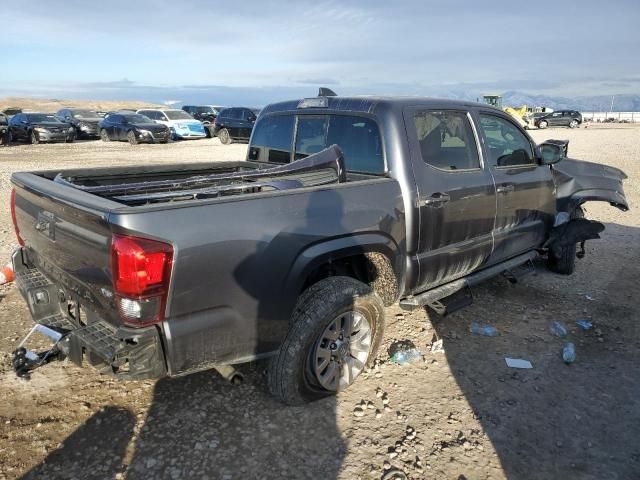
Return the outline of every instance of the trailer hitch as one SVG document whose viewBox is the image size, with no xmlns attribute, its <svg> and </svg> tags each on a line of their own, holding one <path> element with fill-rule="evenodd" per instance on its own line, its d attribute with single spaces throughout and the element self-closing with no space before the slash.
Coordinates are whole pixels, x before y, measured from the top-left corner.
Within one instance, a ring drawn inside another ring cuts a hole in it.
<svg viewBox="0 0 640 480">
<path fill-rule="evenodd" d="M 21 378 L 29 379 L 31 371 L 52 361 L 57 360 L 62 360 L 66 357 L 68 334 L 63 334 L 44 325 L 36 324 L 29 332 L 21 342 L 13 353 L 12 365 L 17 376 Z M 40 352 L 36 352 L 26 349 L 24 346 L 26 342 L 36 331 L 46 336 L 54 342 L 53 346 L 48 350 Z"/>
</svg>

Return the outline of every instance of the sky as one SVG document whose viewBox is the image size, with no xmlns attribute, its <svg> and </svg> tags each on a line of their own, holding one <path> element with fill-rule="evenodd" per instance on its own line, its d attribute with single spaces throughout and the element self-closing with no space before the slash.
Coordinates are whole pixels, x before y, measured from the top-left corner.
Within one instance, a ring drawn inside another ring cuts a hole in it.
<svg viewBox="0 0 640 480">
<path fill-rule="evenodd" d="M 274 100 L 314 95 L 319 86 L 328 86 L 340 94 L 371 94 L 465 96 L 514 90 L 539 94 L 568 96 L 622 94 L 640 94 L 640 1 L 634 0 L 601 1 L 569 0 L 515 2 L 511 0 L 423 0 L 263 1 L 245 0 L 238 2 L 137 0 L 90 2 L 83 0 L 29 0 L 28 8 L 11 2 L 0 9 L 0 44 L 3 50 L 0 65 L 0 96 L 34 96 L 97 99 L 135 99 L 159 102 L 227 104 L 240 101 L 257 106 Z"/>
</svg>

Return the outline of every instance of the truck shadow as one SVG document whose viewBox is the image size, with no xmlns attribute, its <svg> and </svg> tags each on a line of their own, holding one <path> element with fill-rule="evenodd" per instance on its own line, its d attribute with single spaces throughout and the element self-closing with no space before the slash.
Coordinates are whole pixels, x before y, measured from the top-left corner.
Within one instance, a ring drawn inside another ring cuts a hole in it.
<svg viewBox="0 0 640 480">
<path fill-rule="evenodd" d="M 637 374 L 640 310 L 637 300 L 631 294 L 640 282 L 640 271 L 635 265 L 624 269 L 624 261 L 614 260 L 617 251 L 624 251 L 632 258 L 640 258 L 640 244 L 630 245 L 627 239 L 640 237 L 638 229 L 609 224 L 603 236 L 615 234 L 615 239 L 602 246 L 587 242 L 588 251 L 596 247 L 605 260 L 590 268 L 591 256 L 577 262 L 577 272 L 571 277 L 553 275 L 539 265 L 537 275 L 526 277 L 512 289 L 504 278 L 496 278 L 475 289 L 476 300 L 473 305 L 442 319 L 429 312 L 437 334 L 444 340 L 445 354 L 450 370 L 498 457 L 506 477 L 516 479 L 581 478 L 636 478 L 640 469 L 640 411 L 637 400 L 640 394 L 640 382 Z M 472 321 L 495 326 L 501 333 L 500 337 L 470 336 L 468 327 Z M 568 341 L 576 344 L 577 360 L 573 365 L 564 365 L 561 356 L 562 346 Z M 567 338 L 556 338 L 549 333 L 549 324 L 557 319 L 569 328 Z M 534 369 L 513 369 L 506 366 L 504 357 L 530 360 Z M 593 330 L 583 331 L 574 321 L 584 318 L 595 324 Z M 606 262 L 609 266 L 598 280 L 591 278 L 594 268 L 603 268 Z"/>
<path fill-rule="evenodd" d="M 45 478 L 70 478 L 68 474 L 69 465 L 73 463 L 73 470 L 83 471 L 83 478 L 90 479 L 96 479 L 115 478 L 116 474 L 122 471 L 122 462 L 128 445 L 132 437 L 135 424 L 135 417 L 129 410 L 121 407 L 108 406 L 91 417 L 72 434 L 64 440 L 63 445 L 48 455 L 45 460 L 25 474 L 21 478 L 25 480 L 33 480 Z"/>
</svg>

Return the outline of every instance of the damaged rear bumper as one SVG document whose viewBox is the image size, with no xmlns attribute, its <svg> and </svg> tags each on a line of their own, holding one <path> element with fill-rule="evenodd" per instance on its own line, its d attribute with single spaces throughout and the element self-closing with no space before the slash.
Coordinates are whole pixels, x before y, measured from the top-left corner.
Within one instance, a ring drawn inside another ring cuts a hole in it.
<svg viewBox="0 0 640 480">
<path fill-rule="evenodd" d="M 30 352 L 24 348 L 25 338 L 14 354 L 14 365 L 17 374 L 26 373 L 54 359 L 68 358 L 81 367 L 84 359 L 88 360 L 102 372 L 123 379 L 141 379 L 158 378 L 167 374 L 161 339 L 157 327 L 153 326 L 142 328 L 117 327 L 93 315 L 88 315 L 87 324 L 82 324 L 68 313 L 68 303 L 60 300 L 68 297 L 60 288 L 35 268 L 29 268 L 23 264 L 21 249 L 14 251 L 13 260 L 16 284 L 28 306 L 34 321 L 46 328 L 34 328 L 29 334 L 39 331 L 51 339 L 54 345 L 50 351 L 38 353 Z"/>
</svg>

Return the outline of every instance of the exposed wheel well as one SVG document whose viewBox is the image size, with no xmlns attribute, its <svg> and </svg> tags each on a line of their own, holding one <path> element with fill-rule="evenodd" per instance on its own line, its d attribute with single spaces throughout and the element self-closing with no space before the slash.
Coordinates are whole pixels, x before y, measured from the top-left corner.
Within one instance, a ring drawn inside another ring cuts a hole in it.
<svg viewBox="0 0 640 480">
<path fill-rule="evenodd" d="M 378 252 L 368 252 L 344 257 L 327 262 L 314 269 L 307 277 L 303 286 L 302 291 L 321 280 L 333 276 L 345 276 L 353 278 L 369 285 L 380 297 L 386 306 L 392 305 L 398 298 L 398 282 L 390 260 L 386 255 Z"/>
</svg>

